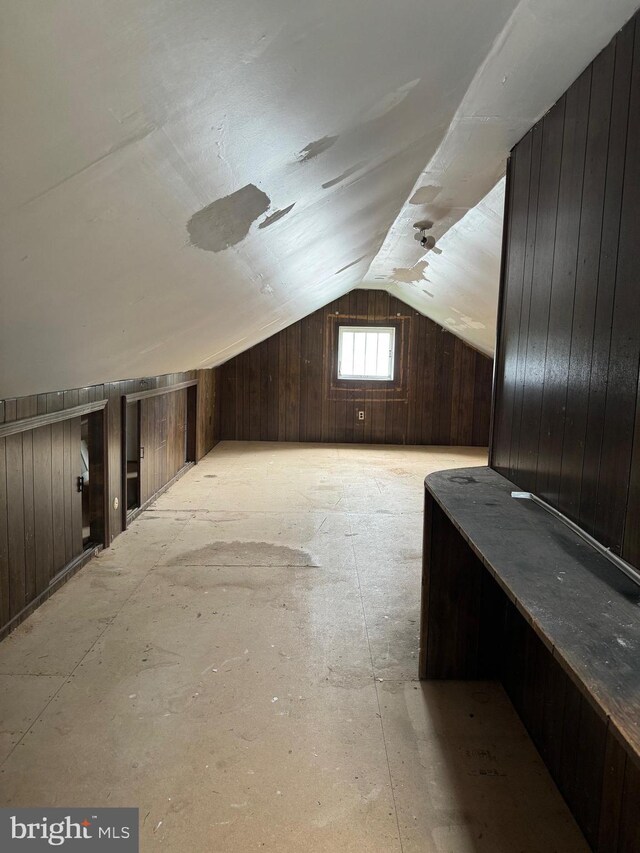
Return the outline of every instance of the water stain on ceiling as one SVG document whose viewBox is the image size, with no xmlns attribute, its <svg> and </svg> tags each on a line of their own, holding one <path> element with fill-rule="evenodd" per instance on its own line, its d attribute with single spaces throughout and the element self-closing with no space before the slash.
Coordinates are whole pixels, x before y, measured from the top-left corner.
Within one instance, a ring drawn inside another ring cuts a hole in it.
<svg viewBox="0 0 640 853">
<path fill-rule="evenodd" d="M 206 251 L 220 252 L 241 242 L 247 235 L 254 221 L 269 209 L 270 198 L 253 184 L 248 184 L 235 192 L 216 200 L 193 215 L 187 224 L 191 245 Z"/>
</svg>

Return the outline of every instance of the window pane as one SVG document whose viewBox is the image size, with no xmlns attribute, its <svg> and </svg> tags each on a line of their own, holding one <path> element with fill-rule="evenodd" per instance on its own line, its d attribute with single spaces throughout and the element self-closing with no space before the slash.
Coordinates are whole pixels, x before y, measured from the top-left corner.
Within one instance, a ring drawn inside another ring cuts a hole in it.
<svg viewBox="0 0 640 853">
<path fill-rule="evenodd" d="M 391 328 L 359 327 L 350 327 L 340 326 L 339 331 L 339 353 L 339 367 L 338 374 L 339 378 L 354 379 L 370 379 L 387 380 L 393 378 L 393 355 L 395 336 L 395 329 Z"/>
<path fill-rule="evenodd" d="M 356 332 L 354 336 L 355 340 L 353 366 L 353 371 L 354 375 L 363 376 L 365 375 L 365 344 L 367 333 L 363 332 Z"/>
<path fill-rule="evenodd" d="M 350 331 L 345 330 L 342 334 L 341 373 L 343 375 L 353 375 L 353 345 L 354 333 Z"/>
<path fill-rule="evenodd" d="M 379 334 L 377 333 L 373 332 L 366 335 L 365 368 L 365 375 L 370 376 L 379 375 L 377 368 L 377 350 Z"/>
<path fill-rule="evenodd" d="M 380 376 L 390 376 L 390 359 L 391 337 L 388 332 L 382 332 L 378 334 L 378 354 L 377 359 L 376 374 Z"/>
</svg>

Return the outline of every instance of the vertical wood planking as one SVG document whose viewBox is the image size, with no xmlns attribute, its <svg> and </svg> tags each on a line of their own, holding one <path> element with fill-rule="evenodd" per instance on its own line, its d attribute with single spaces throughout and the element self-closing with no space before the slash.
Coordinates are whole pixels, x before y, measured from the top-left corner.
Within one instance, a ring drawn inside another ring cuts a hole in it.
<svg viewBox="0 0 640 853">
<path fill-rule="evenodd" d="M 65 552 L 65 564 L 73 560 L 73 516 L 72 507 L 75 493 L 77 488 L 72 467 L 71 426 L 71 421 L 62 421 L 63 451 L 63 482 L 62 486 L 63 492 L 64 522 Z"/>
<path fill-rule="evenodd" d="M 335 404 L 335 399 L 333 395 L 327 392 L 327 382 L 323 372 L 322 395 L 322 441 L 328 442 L 332 441 L 332 426 L 334 422 Z M 331 303 L 319 312 L 322 314 L 323 324 L 323 330 L 322 334 L 323 344 L 323 362 L 326 372 L 327 368 L 327 358 L 330 353 L 330 341 L 329 336 L 332 320 L 338 309 L 337 301 Z"/>
<path fill-rule="evenodd" d="M 278 435 L 279 425 L 279 409 L 280 389 L 279 381 L 280 371 L 280 359 L 279 338 L 276 336 L 267 340 L 269 371 L 269 391 L 267 432 L 267 437 L 271 438 Z"/>
<path fill-rule="evenodd" d="M 522 414 L 527 354 L 527 349 L 532 290 L 538 215 L 538 203 L 543 135 L 543 125 L 539 124 L 531 132 L 531 144 L 529 186 L 527 206 L 527 220 L 524 251 L 524 261 L 522 287 L 522 295 L 520 301 L 520 317 L 517 340 L 517 345 L 510 343 L 515 348 L 514 383 L 512 406 L 512 419 L 509 449 L 509 476 L 512 477 L 517 470 L 520 451 L 520 439 L 523 422 Z M 511 231 L 507 228 L 507 238 L 511 240 Z M 502 351 L 507 351 L 503 340 Z M 507 336 L 502 331 L 503 339 Z"/>
<path fill-rule="evenodd" d="M 299 324 L 300 328 L 300 343 L 299 392 L 298 425 L 298 441 L 308 441 L 308 429 L 309 399 L 308 399 L 310 359 L 309 354 L 309 325 L 308 318 L 304 318 Z"/>
<path fill-rule="evenodd" d="M 46 591 L 51 579 L 82 552 L 82 496 L 77 490 L 77 478 L 80 473 L 80 418 L 76 417 L 0 439 L 0 629 Z M 163 387 L 198 377 L 202 394 L 197 406 L 198 455 L 208 452 L 214 441 L 215 412 L 210 410 L 215 401 L 215 371 L 208 370 L 167 376 L 132 380 L 36 395 L 0 402 L 0 412 L 3 421 L 29 418 L 36 415 L 63 411 L 82 404 L 108 399 L 106 434 L 103 438 L 109 469 L 106 498 L 109 508 L 110 538 L 114 537 L 121 531 L 121 508 L 114 509 L 113 498 L 123 501 L 120 459 L 122 395 Z M 185 437 L 187 410 L 187 389 L 166 395 L 171 401 L 151 406 L 155 418 L 148 419 L 148 400 L 142 403 L 147 421 L 142 432 L 149 439 L 150 464 L 142 466 L 142 494 L 148 498 L 181 468 L 185 460 Z M 96 512 L 101 514 L 103 502 L 100 498 Z M 101 443 L 92 452 L 104 452 Z M 104 523 L 95 526 L 104 534 Z"/>
<path fill-rule="evenodd" d="M 593 65 L 582 198 L 581 202 L 575 299 L 572 321 L 571 344 L 568 370 L 566 411 L 559 486 L 558 507 L 573 518 L 579 517 L 582 486 L 582 475 L 587 427 L 592 352 L 598 290 L 598 278 L 608 152 L 615 50 L 613 42 L 595 61 Z"/>
<path fill-rule="evenodd" d="M 622 746 L 609 727 L 607 731 L 607 737 L 603 770 L 603 779 L 597 849 L 598 853 L 608 853 L 612 850 L 618 852 L 618 847 L 621 814 L 624 790 L 624 784 L 627 756 Z"/>
<path fill-rule="evenodd" d="M 74 418 L 68 422 L 70 426 L 71 474 L 71 520 L 72 542 L 72 558 L 82 553 L 83 545 L 82 502 L 82 493 L 78 492 L 76 484 L 77 478 L 81 472 L 81 418 Z"/>
<path fill-rule="evenodd" d="M 322 441 L 323 404 L 324 396 L 322 392 L 324 376 L 324 350 L 323 346 L 324 332 L 324 316 L 322 312 L 316 312 L 308 318 L 309 326 L 310 346 L 309 351 L 310 365 L 307 394 L 308 413 L 307 417 L 308 429 L 307 440 L 317 442 Z"/>
<path fill-rule="evenodd" d="M 341 427 L 336 436 L 336 441 L 347 443 L 353 443 L 356 439 L 356 402 L 356 397 L 361 396 L 361 392 L 355 388 L 353 384 L 350 384 L 344 397 L 344 420 Z M 344 312 L 348 316 L 352 318 L 354 323 L 358 323 L 357 292 L 352 290 L 345 298 L 348 306 Z"/>
<path fill-rule="evenodd" d="M 11 617 L 10 585 L 9 568 L 8 517 L 7 469 L 6 458 L 6 438 L 0 438 L 0 624 L 5 625 Z"/>
<path fill-rule="evenodd" d="M 424 444 L 437 444 L 436 428 L 438 407 L 444 403 L 436 395 L 436 370 L 437 360 L 436 355 L 442 336 L 439 327 L 425 318 L 421 318 L 421 324 L 424 330 L 424 363 L 422 381 L 421 429 L 420 435 Z"/>
<path fill-rule="evenodd" d="M 33 449 L 33 434 L 31 430 L 21 433 L 22 441 L 23 496 L 24 526 L 25 582 L 25 602 L 29 602 L 35 597 L 36 591 L 35 517 L 34 512 L 34 472 Z M 38 411 L 38 399 L 36 394 L 28 397 L 18 398 L 16 402 L 16 415 L 18 419 L 26 418 L 36 415 Z"/>
<path fill-rule="evenodd" d="M 454 361 L 455 337 L 443 329 L 439 334 L 440 340 L 438 350 L 438 368 L 436 378 L 435 397 L 437 401 L 438 423 L 436 436 L 438 444 L 448 444 L 451 439 L 452 395 L 454 372 Z"/>
<path fill-rule="evenodd" d="M 620 823 L 617 853 L 636 853 L 640 848 L 640 820 L 638 820 L 638 804 L 640 800 L 640 767 L 628 756 L 625 768 L 622 799 L 620 814 Z"/>
<path fill-rule="evenodd" d="M 219 402 L 223 439 L 247 440 L 318 441 L 369 443 L 470 444 L 481 446 L 488 441 L 493 362 L 384 291 L 369 291 L 361 289 L 346 295 L 223 365 Z M 404 324 L 402 360 L 406 381 L 401 390 L 388 393 L 376 383 L 354 384 L 337 391 L 332 385 L 331 368 L 337 369 L 331 341 L 337 347 L 336 329 L 338 323 L 384 325 L 394 321 Z M 364 422 L 356 418 L 359 410 L 366 412 Z"/>
<path fill-rule="evenodd" d="M 151 401 L 143 399 L 136 404 L 139 408 L 139 442 L 140 448 L 144 448 L 144 455 L 139 458 L 139 488 L 140 492 L 139 499 L 141 504 L 145 503 L 150 495 L 149 478 L 149 460 L 146 455 L 150 453 L 149 416 L 149 405 Z M 138 453 L 143 453 L 140 449 Z"/>
<path fill-rule="evenodd" d="M 120 383 L 115 382 L 104 385 L 102 390 L 103 398 L 108 399 L 107 414 L 107 448 L 108 470 L 108 503 L 110 538 L 111 540 L 122 531 L 122 503 L 126 501 L 126 494 L 122 494 L 122 484 L 121 411 L 123 388 Z M 114 497 L 118 497 L 119 507 L 114 507 Z"/>
<path fill-rule="evenodd" d="M 64 423 L 56 423 L 51 425 L 51 444 L 52 464 L 51 469 L 52 501 L 51 505 L 52 519 L 52 528 L 54 532 L 52 576 L 56 574 L 66 563 L 65 499 L 64 458 Z"/>
<path fill-rule="evenodd" d="M 36 574 L 35 583 L 35 594 L 39 594 L 46 588 L 53 573 L 54 534 L 53 530 L 52 503 L 52 477 L 51 426 L 45 426 L 33 431 L 32 445 L 33 451 L 33 469 L 34 481 L 37 485 L 34 491 L 35 569 Z"/>
<path fill-rule="evenodd" d="M 640 354 L 640 324 L 638 320 L 638 285 L 640 264 L 640 26 L 635 20 L 634 57 L 632 68 L 623 193 L 622 198 L 617 268 L 608 380 L 601 467 L 598 488 L 597 513 L 603 536 L 616 553 L 623 552 L 626 519 L 630 530 L 638 527 L 637 506 L 628 504 L 630 478 L 637 484 L 638 472 L 631 474 L 634 430 L 638 393 Z M 640 558 L 640 554 L 636 553 L 634 559 Z"/>
<path fill-rule="evenodd" d="M 531 167 L 532 136 L 529 132 L 512 156 L 510 167 L 510 194 L 509 209 L 514 211 L 509 226 L 510 240 L 508 254 L 505 264 L 505 279 L 509 285 L 502 303 L 501 329 L 503 334 L 512 344 L 504 352 L 496 379 L 499 389 L 501 404 L 495 420 L 494 430 L 496 446 L 493 462 L 495 468 L 508 476 L 511 448 L 511 435 L 514 409 L 515 379 L 517 368 L 519 330 L 521 321 L 522 287 L 524 277 Z"/>
<path fill-rule="evenodd" d="M 372 394 L 375 401 L 371 403 L 371 418 L 372 422 L 371 435 L 371 441 L 374 443 L 385 443 L 386 431 L 387 407 L 378 403 L 379 397 L 377 390 L 373 389 Z M 369 295 L 370 302 L 372 307 L 373 317 L 375 324 L 382 324 L 384 318 L 389 318 L 389 297 L 387 293 L 383 291 L 375 291 Z"/>
<path fill-rule="evenodd" d="M 22 432 L 22 457 L 23 491 L 25 570 L 25 603 L 30 601 L 36 596 L 36 555 L 35 532 L 35 509 L 34 504 L 35 498 L 33 442 L 33 431 Z"/>
<path fill-rule="evenodd" d="M 491 394 L 493 375 L 493 365 L 491 361 L 476 352 L 475 362 L 474 409 L 472 431 L 472 446 L 486 446 L 489 442 L 489 433 L 492 401 Z"/>
<path fill-rule="evenodd" d="M 551 110 L 515 148 L 512 157 L 512 178 L 520 158 L 531 148 L 530 190 L 527 203 L 512 187 L 506 232 L 506 270 L 502 301 L 505 313 L 519 301 L 521 308 L 518 330 L 505 321 L 499 346 L 498 383 L 515 388 L 512 403 L 505 389 L 496 394 L 492 462 L 523 489 L 536 492 L 634 565 L 640 565 L 640 375 L 640 327 L 637 322 L 637 280 L 640 258 L 637 224 L 640 219 L 640 28 L 637 13 Z M 528 216 L 523 280 L 513 267 L 524 243 L 518 235 L 523 217 Z M 511 423 L 509 436 L 503 427 Z"/>
<path fill-rule="evenodd" d="M 26 604 L 26 565 L 24 511 L 24 492 L 22 446 L 22 433 L 7 436 L 5 440 L 6 464 L 7 502 L 9 592 L 10 610 L 12 615 L 17 614 Z"/>
<path fill-rule="evenodd" d="M 522 419 L 527 428 L 522 431 L 521 451 L 519 457 L 520 477 L 533 490 L 537 477 L 538 457 L 547 342 L 557 214 L 564 123 L 565 101 L 564 96 L 543 120 L 541 165 L 536 228 L 537 239 L 533 264 L 531 297 L 522 411 Z M 507 279 L 509 288 L 512 283 Z"/>
<path fill-rule="evenodd" d="M 567 380 L 573 318 L 582 193 L 585 165 L 586 137 L 588 123 L 591 82 L 590 66 L 566 93 L 553 261 L 542 397 L 536 492 L 549 502 L 557 506 L 559 494 L 560 468 L 556 462 L 562 455 L 567 394 Z"/>
<path fill-rule="evenodd" d="M 240 368 L 243 378 L 243 390 L 241 402 L 241 419 L 243 434 L 249 437 L 251 430 L 251 412 L 250 408 L 251 390 L 251 377 L 249 360 L 250 356 L 248 351 L 240 354 L 239 358 L 241 364 Z"/>
<path fill-rule="evenodd" d="M 237 408 L 235 395 L 237 383 L 235 377 L 235 372 L 237 368 L 237 360 L 232 360 L 231 362 L 227 362 L 218 369 L 220 383 L 219 386 L 219 399 L 218 403 L 219 415 L 220 435 L 229 439 L 235 439 L 236 435 L 236 418 Z M 221 399 L 225 401 L 224 406 L 220 404 Z"/>
<path fill-rule="evenodd" d="M 277 336 L 277 340 L 279 345 L 278 350 L 280 392 L 278 396 L 278 427 L 277 440 L 282 441 L 286 440 L 288 391 L 287 378 L 288 361 L 287 356 L 287 336 L 286 329 Z M 237 438 L 244 439 L 246 434 L 243 431 Z"/>
<path fill-rule="evenodd" d="M 300 441 L 300 385 L 301 363 L 301 323 L 295 323 L 287 328 L 287 363 L 286 386 L 286 407 L 285 440 Z"/>
<path fill-rule="evenodd" d="M 259 350 L 259 397 L 260 419 L 260 440 L 267 440 L 269 433 L 269 409 L 270 387 L 271 369 L 269 361 L 269 352 L 268 341 L 260 343 Z"/>
</svg>

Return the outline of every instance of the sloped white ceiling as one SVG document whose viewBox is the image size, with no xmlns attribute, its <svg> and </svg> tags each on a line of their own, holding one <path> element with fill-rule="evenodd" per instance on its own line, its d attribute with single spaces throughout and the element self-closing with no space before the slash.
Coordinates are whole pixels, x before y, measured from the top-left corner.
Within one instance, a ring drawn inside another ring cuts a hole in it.
<svg viewBox="0 0 640 853">
<path fill-rule="evenodd" d="M 474 77 L 436 153 L 429 160 L 363 280 L 362 287 L 383 287 L 487 354 L 494 352 L 502 229 L 496 224 L 504 205 L 504 171 L 509 151 L 554 103 L 637 9 L 638 0 L 521 0 Z M 415 239 L 416 223 L 433 223 L 426 233 L 436 238 L 436 247 L 426 252 Z"/>
<path fill-rule="evenodd" d="M 510 110 L 532 89 L 535 93 L 508 132 L 475 137 L 488 156 L 477 160 L 484 179 L 469 187 L 457 169 L 455 182 L 440 181 L 449 211 L 441 219 L 441 234 L 486 193 L 499 176 L 511 138 L 547 108 L 633 11 L 634 2 L 475 0 L 349 0 L 252 0 L 242 5 L 229 0 L 0 0 L 0 218 L 1 299 L 0 312 L 0 398 L 129 377 L 216 365 L 361 283 L 415 263 L 416 243 L 406 250 L 403 213 L 426 164 L 464 157 L 464 144 L 450 142 L 472 88 L 482 92 L 482 116 L 495 108 Z M 531 59 L 548 43 L 557 54 L 561 27 L 567 56 L 554 80 Z M 541 9 L 530 50 L 522 50 L 527 31 L 513 26 L 528 7 Z M 512 80 L 503 104 L 500 65 Z M 489 77 L 482 77 L 489 57 L 500 58 Z"/>
<path fill-rule="evenodd" d="M 393 271 L 397 280 L 392 282 L 376 280 L 367 286 L 387 290 L 487 355 L 493 356 L 501 258 L 505 182 L 502 178 L 486 197 L 447 230 L 438 242 L 437 247 L 411 267 Z"/>
</svg>

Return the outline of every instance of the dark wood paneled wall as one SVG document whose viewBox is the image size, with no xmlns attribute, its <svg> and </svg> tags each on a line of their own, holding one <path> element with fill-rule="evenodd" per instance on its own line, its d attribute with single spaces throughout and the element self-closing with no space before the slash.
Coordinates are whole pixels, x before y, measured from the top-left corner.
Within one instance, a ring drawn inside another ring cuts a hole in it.
<svg viewBox="0 0 640 853">
<path fill-rule="evenodd" d="M 196 403 L 196 423 L 195 460 L 199 460 L 209 452 L 217 442 L 219 435 L 218 379 L 218 370 L 197 370 L 194 375 L 199 379 Z"/>
<path fill-rule="evenodd" d="M 638 393 L 640 349 L 640 234 L 640 21 L 637 13 L 549 112 L 513 150 L 510 163 L 499 344 L 491 465 L 522 488 L 540 495 L 629 562 L 640 566 L 640 397 Z"/>
<path fill-rule="evenodd" d="M 46 589 L 58 572 L 82 552 L 82 510 L 81 495 L 76 488 L 76 479 L 81 470 L 80 453 L 80 418 L 73 419 L 0 438 L 0 629 Z"/>
<path fill-rule="evenodd" d="M 32 603 L 41 600 L 58 573 L 83 552 L 81 495 L 75 487 L 80 470 L 80 416 L 0 438 L 0 630 Z M 121 405 L 123 395 L 167 387 L 198 378 L 196 441 L 196 459 L 200 458 L 214 446 L 215 370 L 204 370 L 113 383 L 0 401 L 0 424 L 6 424 L 25 418 L 64 410 L 105 399 L 107 481 L 108 529 L 109 543 L 122 531 Z M 142 468 L 143 500 L 148 499 L 184 466 L 187 388 L 141 401 L 147 422 L 145 458 Z M 116 496 L 120 507 L 113 507 Z"/>
<path fill-rule="evenodd" d="M 492 373 L 492 361 L 385 291 L 355 290 L 219 367 L 220 435 L 222 439 L 411 444 L 470 445 L 482 446 L 488 443 Z M 401 340 L 397 360 L 402 368 L 394 383 L 336 383 L 337 324 L 341 323 L 397 325 Z M 364 421 L 357 420 L 358 410 L 366 412 Z"/>
<path fill-rule="evenodd" d="M 140 442 L 144 449 L 144 458 L 140 460 L 140 502 L 142 506 L 177 474 L 185 464 L 186 456 L 187 410 L 187 389 L 182 389 L 177 391 L 141 400 L 140 427 Z"/>
</svg>

